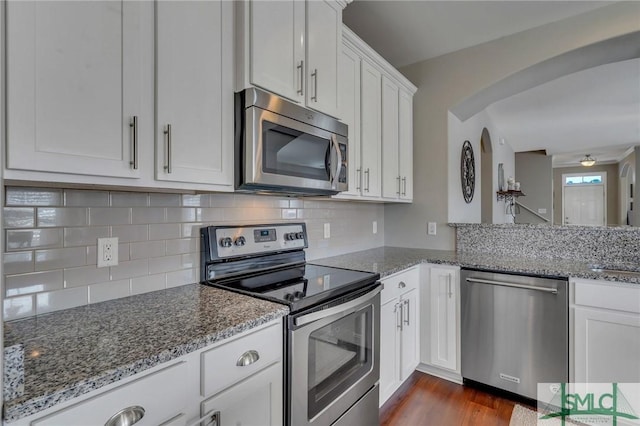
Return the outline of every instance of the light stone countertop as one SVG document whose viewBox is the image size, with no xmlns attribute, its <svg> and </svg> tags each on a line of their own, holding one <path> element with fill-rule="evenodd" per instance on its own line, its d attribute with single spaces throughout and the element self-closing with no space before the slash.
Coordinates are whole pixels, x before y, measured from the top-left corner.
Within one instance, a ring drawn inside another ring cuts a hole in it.
<svg viewBox="0 0 640 426">
<path fill-rule="evenodd" d="M 11 422 L 130 376 L 288 314 L 286 306 L 199 284 L 183 286 L 56 312 L 28 319 L 8 322 L 4 326 L 5 361 L 4 405 L 4 420 Z"/>
<path fill-rule="evenodd" d="M 548 259 L 525 257 L 502 257 L 495 254 L 467 253 L 453 251 L 391 247 L 380 247 L 372 249 L 326 258 L 310 261 L 310 263 L 365 271 L 376 272 L 384 277 L 422 263 L 442 264 L 491 271 L 532 275 L 546 277 L 560 277 L 565 278 L 572 277 L 640 284 L 640 274 L 630 274 L 607 272 L 595 272 L 589 269 L 590 262 L 586 262 L 558 259 Z M 619 268 L 628 268 L 630 265 L 619 265 Z M 617 265 L 606 265 L 610 268 Z"/>
</svg>

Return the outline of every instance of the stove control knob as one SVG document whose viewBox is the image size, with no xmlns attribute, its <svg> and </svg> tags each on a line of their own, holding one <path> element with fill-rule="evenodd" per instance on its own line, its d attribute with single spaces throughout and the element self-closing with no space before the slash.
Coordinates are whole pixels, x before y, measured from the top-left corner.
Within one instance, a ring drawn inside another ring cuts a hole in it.
<svg viewBox="0 0 640 426">
<path fill-rule="evenodd" d="M 287 301 L 291 302 L 295 301 L 295 296 L 293 294 L 289 293 L 286 293 L 284 297 Z"/>
<path fill-rule="evenodd" d="M 299 300 L 303 298 L 305 296 L 304 292 L 300 291 L 295 291 L 293 295 L 295 299 Z"/>
<path fill-rule="evenodd" d="M 221 238 L 219 243 L 221 247 L 226 248 L 231 247 L 233 243 L 233 240 L 229 237 L 223 237 L 225 238 Z"/>
<path fill-rule="evenodd" d="M 240 247 L 245 245 L 246 244 L 246 240 L 244 236 L 240 236 L 236 238 L 234 242 L 235 245 Z"/>
<path fill-rule="evenodd" d="M 304 235 L 303 232 L 300 232 L 296 233 L 296 239 L 304 239 Z"/>
<path fill-rule="evenodd" d="M 285 233 L 284 236 L 285 240 L 290 241 L 295 239 L 295 233 Z"/>
</svg>

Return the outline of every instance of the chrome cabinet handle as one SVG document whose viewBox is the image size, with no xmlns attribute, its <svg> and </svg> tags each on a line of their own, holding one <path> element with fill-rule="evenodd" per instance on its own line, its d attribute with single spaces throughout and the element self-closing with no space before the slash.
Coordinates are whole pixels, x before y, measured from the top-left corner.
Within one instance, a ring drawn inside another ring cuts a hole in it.
<svg viewBox="0 0 640 426">
<path fill-rule="evenodd" d="M 451 274 L 447 275 L 448 281 L 448 294 L 449 298 L 451 298 L 453 294 L 452 291 L 452 285 Z"/>
<path fill-rule="evenodd" d="M 364 173 L 366 177 L 366 179 L 365 192 L 369 192 L 369 184 L 370 170 L 371 169 L 367 168 Z"/>
<path fill-rule="evenodd" d="M 558 292 L 557 288 L 547 287 L 542 287 L 530 285 L 513 283 L 472 278 L 466 278 L 466 281 L 470 283 L 475 283 L 493 285 L 509 287 L 546 292 L 553 294 L 557 294 Z"/>
<path fill-rule="evenodd" d="M 402 195 L 405 196 L 406 196 L 406 191 L 407 179 L 408 178 L 404 177 L 402 179 L 403 186 Z"/>
<path fill-rule="evenodd" d="M 167 124 L 166 128 L 164 132 L 166 139 L 166 162 L 164 168 L 168 174 L 172 173 L 171 166 L 172 141 L 171 140 L 171 124 Z"/>
<path fill-rule="evenodd" d="M 336 190 L 339 182 L 340 173 L 342 165 L 342 154 L 338 143 L 335 134 L 331 134 L 331 142 L 335 149 L 337 157 L 335 171 L 333 179 L 332 188 Z"/>
<path fill-rule="evenodd" d="M 406 286 L 405 282 L 401 281 L 398 284 L 398 288 L 405 288 Z"/>
<path fill-rule="evenodd" d="M 209 421 L 204 426 L 221 426 L 220 419 L 221 421 L 221 414 L 219 410 L 215 410 L 217 411 L 207 413 L 206 415 L 195 421 L 186 426 L 201 426 L 202 421 Z"/>
<path fill-rule="evenodd" d="M 138 170 L 138 156 L 139 158 L 138 149 L 138 116 L 133 116 L 131 121 L 129 125 L 132 130 L 132 151 L 133 149 L 132 159 L 130 162 L 130 164 L 134 170 Z"/>
<path fill-rule="evenodd" d="M 399 176 L 396 177 L 397 183 L 397 189 L 396 194 L 399 195 L 401 194 L 401 177 Z"/>
<path fill-rule="evenodd" d="M 144 407 L 138 406 L 130 406 L 119 411 L 115 414 L 106 422 L 104 426 L 129 426 L 133 425 L 138 422 L 144 417 L 145 411 Z"/>
<path fill-rule="evenodd" d="M 304 85 L 304 61 L 302 60 L 297 67 L 299 74 L 299 89 L 297 90 L 297 94 L 304 95 L 304 89 L 303 91 Z"/>
<path fill-rule="evenodd" d="M 356 190 L 359 191 L 361 190 L 361 174 L 362 170 L 363 169 L 360 168 L 356 169 L 356 171 L 357 176 L 356 181 L 357 183 Z"/>
<path fill-rule="evenodd" d="M 256 362 L 260 359 L 259 353 L 255 350 L 249 350 L 239 357 L 236 363 L 236 366 L 241 366 L 239 367 L 248 366 Z"/>
<path fill-rule="evenodd" d="M 317 102 L 317 87 L 318 73 L 317 69 L 313 69 L 315 70 L 311 73 L 311 77 L 313 78 L 314 82 L 314 88 L 313 95 L 311 98 L 312 101 Z"/>
<path fill-rule="evenodd" d="M 407 299 L 403 301 L 403 304 L 406 305 L 406 314 L 407 312 L 406 318 L 408 319 L 402 321 L 408 325 L 406 326 L 410 326 L 410 301 L 411 300 Z"/>
<path fill-rule="evenodd" d="M 403 306 L 402 302 L 399 302 L 394 305 L 394 313 L 396 313 L 396 327 L 402 331 L 403 327 L 403 310 L 402 306 Z"/>
</svg>

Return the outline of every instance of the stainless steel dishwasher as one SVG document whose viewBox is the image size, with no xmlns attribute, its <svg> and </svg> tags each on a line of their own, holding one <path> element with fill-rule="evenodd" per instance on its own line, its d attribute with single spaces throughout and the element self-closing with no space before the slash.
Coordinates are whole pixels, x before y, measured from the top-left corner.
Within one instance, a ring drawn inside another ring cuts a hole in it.
<svg viewBox="0 0 640 426">
<path fill-rule="evenodd" d="M 553 279 L 519 275 L 486 272 L 463 269 L 461 275 L 461 373 L 466 383 L 473 382 L 491 386 L 529 398 L 536 399 L 538 383 L 559 383 L 568 381 L 568 287 L 566 279 Z"/>
</svg>

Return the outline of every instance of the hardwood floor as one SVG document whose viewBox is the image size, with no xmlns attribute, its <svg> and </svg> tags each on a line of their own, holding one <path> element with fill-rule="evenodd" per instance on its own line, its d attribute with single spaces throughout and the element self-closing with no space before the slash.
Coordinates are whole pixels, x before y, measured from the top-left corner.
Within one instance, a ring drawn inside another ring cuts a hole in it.
<svg viewBox="0 0 640 426">
<path fill-rule="evenodd" d="M 474 425 L 508 426 L 513 408 L 516 402 L 478 390 L 474 388 L 460 385 L 416 371 L 398 391 L 385 403 L 380 412 L 380 426 L 443 426 Z"/>
</svg>

